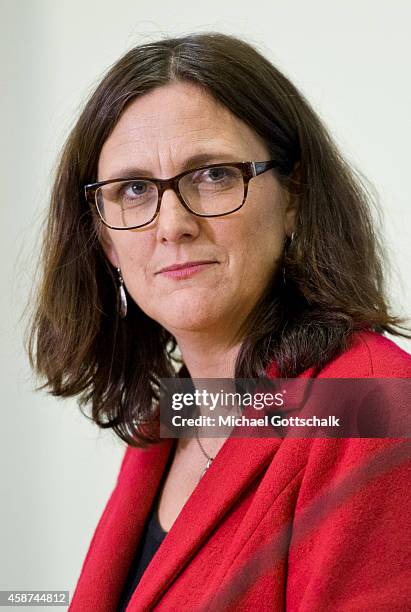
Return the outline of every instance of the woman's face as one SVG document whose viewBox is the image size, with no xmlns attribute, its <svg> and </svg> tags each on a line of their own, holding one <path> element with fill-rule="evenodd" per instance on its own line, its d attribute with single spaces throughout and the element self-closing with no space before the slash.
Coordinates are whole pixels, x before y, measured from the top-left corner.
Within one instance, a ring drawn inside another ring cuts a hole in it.
<svg viewBox="0 0 411 612">
<path fill-rule="evenodd" d="M 157 321 L 178 339 L 185 333 L 200 332 L 215 334 L 229 342 L 257 302 L 278 267 L 286 234 L 292 233 L 294 213 L 271 170 L 250 180 L 247 200 L 241 209 L 227 216 L 216 218 L 200 218 L 185 210 L 174 192 L 168 189 L 164 194 L 159 214 L 152 224 L 143 228 L 121 231 L 104 228 L 104 250 L 113 265 L 120 268 L 128 292 L 143 311 Z M 132 102 L 123 114 L 103 146 L 98 163 L 98 181 L 121 177 L 132 168 L 136 168 L 136 176 L 147 176 L 164 179 L 209 163 L 252 161 L 263 161 L 271 159 L 265 143 L 254 131 L 201 88 L 193 84 L 178 82 L 162 86 Z M 161 272 L 162 268 L 178 264 L 205 260 L 212 262 L 198 267 L 196 272 L 185 276 L 171 276 Z"/>
</svg>

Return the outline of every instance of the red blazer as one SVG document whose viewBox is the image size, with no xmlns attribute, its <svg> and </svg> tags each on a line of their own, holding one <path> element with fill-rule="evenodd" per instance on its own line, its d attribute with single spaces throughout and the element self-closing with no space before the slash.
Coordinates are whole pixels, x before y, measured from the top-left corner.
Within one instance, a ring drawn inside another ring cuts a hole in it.
<svg viewBox="0 0 411 612">
<path fill-rule="evenodd" d="M 187 502 L 150 563 L 128 605 L 128 611 L 158 610 L 171 611 L 281 611 L 317 612 L 402 611 L 411 610 L 410 529 L 411 508 L 409 498 L 411 444 L 407 439 L 356 438 L 330 439 L 228 438 Z M 174 440 L 164 439 L 158 444 L 144 450 L 127 447 L 117 482 L 96 529 L 87 553 L 69 610 L 73 612 L 114 612 L 147 516 L 156 493 Z M 374 332 L 362 332 L 355 336 L 351 347 L 322 370 L 319 376 L 337 378 L 398 377 L 409 378 L 411 374 L 411 357 L 388 339 Z M 268 370 L 270 376 L 277 376 L 274 363 Z M 302 375 L 310 377 L 312 369 Z"/>
</svg>

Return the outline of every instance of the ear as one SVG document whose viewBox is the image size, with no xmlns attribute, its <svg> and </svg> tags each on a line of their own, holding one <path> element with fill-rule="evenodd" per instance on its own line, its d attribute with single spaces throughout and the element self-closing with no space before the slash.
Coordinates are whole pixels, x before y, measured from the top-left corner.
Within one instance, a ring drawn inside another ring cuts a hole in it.
<svg viewBox="0 0 411 612">
<path fill-rule="evenodd" d="M 295 231 L 299 204 L 300 187 L 301 183 L 300 163 L 297 162 L 288 181 L 288 187 L 286 193 L 285 215 L 284 220 L 285 231 L 287 236 L 291 238 L 291 234 Z"/>
<path fill-rule="evenodd" d="M 103 250 L 107 258 L 114 267 L 120 268 L 120 263 L 115 247 L 108 230 L 105 226 L 102 226 L 99 233 L 99 240 Z"/>
<path fill-rule="evenodd" d="M 296 224 L 296 220 L 298 209 L 298 203 L 294 197 L 295 196 L 289 196 L 285 211 L 284 224 L 285 232 L 288 237 L 291 237 L 291 235 L 295 230 Z"/>
</svg>

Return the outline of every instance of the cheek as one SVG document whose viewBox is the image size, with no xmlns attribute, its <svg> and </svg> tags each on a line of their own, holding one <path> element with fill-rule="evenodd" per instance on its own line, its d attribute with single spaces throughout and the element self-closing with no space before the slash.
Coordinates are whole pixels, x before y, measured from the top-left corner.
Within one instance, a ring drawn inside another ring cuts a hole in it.
<svg viewBox="0 0 411 612">
<path fill-rule="evenodd" d="M 236 254 L 237 266 L 242 266 L 244 273 L 249 277 L 255 276 L 261 283 L 261 278 L 266 278 L 271 276 L 278 266 L 279 261 L 282 255 L 285 235 L 281 208 L 279 203 L 268 201 L 254 201 L 255 206 L 251 214 L 247 214 L 232 241 L 233 249 Z"/>
<path fill-rule="evenodd" d="M 121 238 L 117 241 L 117 251 L 123 278 L 128 291 L 135 301 L 139 301 L 147 292 L 147 271 L 151 253 L 150 240 L 140 235 Z"/>
</svg>

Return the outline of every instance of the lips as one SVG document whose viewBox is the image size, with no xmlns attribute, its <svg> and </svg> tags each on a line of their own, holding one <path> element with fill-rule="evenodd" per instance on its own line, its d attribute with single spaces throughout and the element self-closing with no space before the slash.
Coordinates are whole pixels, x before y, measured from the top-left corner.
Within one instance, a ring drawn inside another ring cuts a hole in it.
<svg viewBox="0 0 411 612">
<path fill-rule="evenodd" d="M 169 271 L 182 270 L 186 268 L 190 268 L 196 266 L 208 264 L 212 263 L 216 263 L 215 261 L 211 260 L 202 260 L 198 261 L 193 261 L 187 262 L 180 264 L 174 264 L 170 266 L 165 267 L 159 270 L 158 273 L 166 272 Z"/>
</svg>

